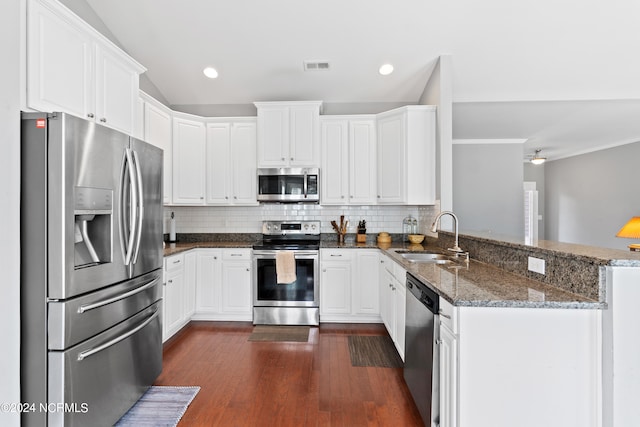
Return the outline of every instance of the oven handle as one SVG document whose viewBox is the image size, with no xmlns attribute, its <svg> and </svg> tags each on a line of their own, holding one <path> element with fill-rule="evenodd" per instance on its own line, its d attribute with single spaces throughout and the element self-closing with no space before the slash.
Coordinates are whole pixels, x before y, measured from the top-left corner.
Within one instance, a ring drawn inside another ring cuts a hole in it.
<svg viewBox="0 0 640 427">
<path fill-rule="evenodd" d="M 276 253 L 280 251 L 274 250 L 260 250 L 258 251 L 254 250 L 253 253 L 254 257 L 275 257 Z M 294 254 L 294 258 L 300 256 L 317 256 L 319 255 L 318 251 L 303 251 L 293 250 Z"/>
</svg>

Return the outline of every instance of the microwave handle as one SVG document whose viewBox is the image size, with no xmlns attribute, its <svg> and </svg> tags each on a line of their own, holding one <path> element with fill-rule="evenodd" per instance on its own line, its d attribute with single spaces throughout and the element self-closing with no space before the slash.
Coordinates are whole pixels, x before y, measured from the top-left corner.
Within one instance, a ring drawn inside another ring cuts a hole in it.
<svg viewBox="0 0 640 427">
<path fill-rule="evenodd" d="M 307 182 L 308 178 L 307 172 L 305 169 L 304 173 L 303 188 L 304 196 L 305 200 L 307 198 L 308 184 Z"/>
</svg>

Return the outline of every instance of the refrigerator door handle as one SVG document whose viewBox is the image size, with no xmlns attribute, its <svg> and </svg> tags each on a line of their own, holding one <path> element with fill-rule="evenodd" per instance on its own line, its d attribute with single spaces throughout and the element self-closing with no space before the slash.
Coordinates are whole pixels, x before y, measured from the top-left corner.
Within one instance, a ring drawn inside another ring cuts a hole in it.
<svg viewBox="0 0 640 427">
<path fill-rule="evenodd" d="M 130 297 L 154 286 L 158 282 L 159 278 L 158 277 L 143 284 L 139 287 L 125 293 L 90 304 L 83 305 L 78 308 L 78 313 L 82 314 L 83 313 L 112 303 Z"/>
<path fill-rule="evenodd" d="M 121 225 L 124 221 L 124 217 L 128 215 L 129 217 L 129 235 L 126 237 L 126 229 L 122 227 L 123 240 L 126 240 L 125 253 L 125 258 L 124 265 L 131 265 L 137 231 L 138 190 L 138 186 L 134 184 L 137 180 L 134 168 L 132 155 L 130 148 L 125 148 L 125 163 L 129 178 L 130 199 L 129 212 L 125 211 L 124 206 L 126 206 L 124 184 L 126 180 L 124 178 L 123 181 L 121 191 Z"/>
<path fill-rule="evenodd" d="M 147 319 L 143 322 L 134 328 L 126 332 L 121 335 L 106 342 L 98 346 L 82 352 L 78 354 L 77 360 L 81 361 L 106 349 L 124 340 L 133 335 L 146 326 L 158 315 L 158 309 L 156 309 L 152 315 Z"/>
<path fill-rule="evenodd" d="M 141 242 L 143 225 L 144 209 L 144 192 L 139 157 L 137 151 L 131 150 L 133 156 L 136 181 L 138 197 L 137 204 L 137 214 L 136 218 L 137 222 L 134 253 L 133 252 L 132 262 L 134 265 L 137 261 Z"/>
</svg>

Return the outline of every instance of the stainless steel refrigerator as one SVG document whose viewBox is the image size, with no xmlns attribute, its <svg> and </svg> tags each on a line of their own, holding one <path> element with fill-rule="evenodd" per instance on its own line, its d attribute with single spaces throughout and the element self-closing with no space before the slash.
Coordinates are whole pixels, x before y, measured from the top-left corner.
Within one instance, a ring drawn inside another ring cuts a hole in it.
<svg viewBox="0 0 640 427">
<path fill-rule="evenodd" d="M 161 317 L 162 275 L 162 150 L 104 126 L 62 113 L 22 113 L 21 208 L 21 402 L 28 404 L 22 417 L 22 426 L 111 426 L 126 412 L 157 378 L 162 368 L 162 332 Z"/>
</svg>

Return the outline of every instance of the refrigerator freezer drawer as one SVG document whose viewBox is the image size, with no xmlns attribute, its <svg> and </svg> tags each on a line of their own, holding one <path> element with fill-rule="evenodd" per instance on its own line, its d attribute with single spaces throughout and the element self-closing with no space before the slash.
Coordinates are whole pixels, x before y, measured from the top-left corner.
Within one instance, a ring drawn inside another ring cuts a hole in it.
<svg viewBox="0 0 640 427">
<path fill-rule="evenodd" d="M 130 408 L 155 380 L 162 370 L 162 349 L 161 304 L 158 302 L 135 316 L 99 335 L 64 352 L 49 351 L 49 369 L 48 398 L 49 406 L 64 404 L 64 410 L 53 410 L 48 413 L 48 426 L 71 426 L 112 425 Z"/>
<path fill-rule="evenodd" d="M 105 330 L 128 318 L 162 298 L 161 269 L 150 273 L 132 280 L 120 283 L 86 295 L 63 301 L 49 302 L 48 321 L 48 349 L 53 350 L 64 350 Z"/>
</svg>

